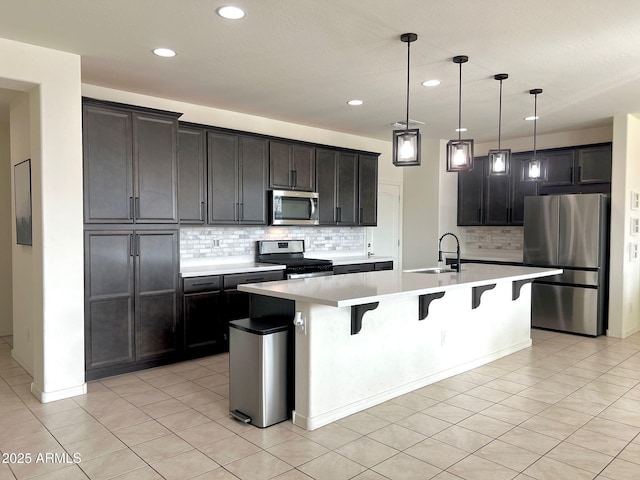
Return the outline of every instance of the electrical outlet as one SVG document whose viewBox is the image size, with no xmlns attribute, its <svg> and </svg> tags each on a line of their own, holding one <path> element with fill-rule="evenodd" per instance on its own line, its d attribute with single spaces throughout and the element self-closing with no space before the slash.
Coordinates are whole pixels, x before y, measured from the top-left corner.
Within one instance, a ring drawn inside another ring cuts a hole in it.
<svg viewBox="0 0 640 480">
<path fill-rule="evenodd" d="M 630 200 L 631 206 L 630 204 L 631 209 L 636 210 L 640 209 L 640 193 L 635 191 L 631 191 L 630 196 Z"/>
<path fill-rule="evenodd" d="M 638 235 L 640 232 L 640 219 L 637 217 L 631 217 L 630 222 L 630 234 L 633 235 Z"/>
<path fill-rule="evenodd" d="M 629 260 L 634 261 L 638 259 L 638 243 L 636 242 L 630 242 L 629 245 Z"/>
</svg>

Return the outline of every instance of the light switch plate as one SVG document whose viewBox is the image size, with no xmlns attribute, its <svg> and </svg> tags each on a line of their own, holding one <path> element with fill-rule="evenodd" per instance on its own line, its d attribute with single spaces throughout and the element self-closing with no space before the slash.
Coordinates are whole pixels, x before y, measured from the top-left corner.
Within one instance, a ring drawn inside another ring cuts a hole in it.
<svg viewBox="0 0 640 480">
<path fill-rule="evenodd" d="M 638 259 L 638 243 L 636 242 L 630 242 L 629 245 L 629 257 L 630 261 L 634 261 Z"/>
<path fill-rule="evenodd" d="M 635 191 L 631 191 L 630 194 L 631 206 L 630 204 L 631 209 L 636 210 L 640 209 L 640 193 Z"/>
<path fill-rule="evenodd" d="M 638 235 L 640 232 L 640 219 L 637 217 L 631 217 L 630 220 L 630 234 L 633 235 Z"/>
</svg>

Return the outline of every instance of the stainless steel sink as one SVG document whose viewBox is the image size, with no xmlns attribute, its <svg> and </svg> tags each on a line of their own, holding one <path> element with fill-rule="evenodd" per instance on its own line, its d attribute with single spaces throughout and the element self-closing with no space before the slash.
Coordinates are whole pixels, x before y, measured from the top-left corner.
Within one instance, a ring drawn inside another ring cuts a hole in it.
<svg viewBox="0 0 640 480">
<path fill-rule="evenodd" d="M 436 274 L 445 273 L 452 273 L 456 271 L 450 268 L 437 267 L 433 267 L 431 268 L 425 268 L 409 270 L 405 270 L 404 272 L 409 273 Z"/>
</svg>

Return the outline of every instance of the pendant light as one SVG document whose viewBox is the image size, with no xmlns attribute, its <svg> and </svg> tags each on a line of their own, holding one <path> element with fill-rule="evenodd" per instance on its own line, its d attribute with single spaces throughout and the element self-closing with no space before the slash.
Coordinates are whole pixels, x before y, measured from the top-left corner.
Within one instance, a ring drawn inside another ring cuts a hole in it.
<svg viewBox="0 0 640 480">
<path fill-rule="evenodd" d="M 461 139 L 461 133 L 462 129 L 461 122 L 461 101 L 462 79 L 462 64 L 468 62 L 468 57 L 463 55 L 453 57 L 453 63 L 459 64 L 459 75 L 458 130 L 458 140 L 450 140 L 447 144 L 447 171 L 452 172 L 472 170 L 473 166 L 473 147 L 474 141 L 471 139 Z"/>
<path fill-rule="evenodd" d="M 533 120 L 534 124 L 533 141 L 533 155 L 530 159 L 523 161 L 523 164 L 521 180 L 531 182 L 547 181 L 547 167 L 548 159 L 537 155 L 536 147 L 537 127 L 537 96 L 544 91 L 541 89 L 533 89 L 528 92 L 534 96 L 534 115 Z"/>
<path fill-rule="evenodd" d="M 420 133 L 419 129 L 409 129 L 409 101 L 410 79 L 410 47 L 411 43 L 417 40 L 417 34 L 413 33 L 405 33 L 400 36 L 401 41 L 407 43 L 407 83 L 406 106 L 406 117 L 405 130 L 393 130 L 393 164 L 396 166 L 416 166 L 420 165 Z"/>
<path fill-rule="evenodd" d="M 494 79 L 500 81 L 499 112 L 498 145 L 498 149 L 489 150 L 488 154 L 489 160 L 489 175 L 496 176 L 505 176 L 509 174 L 511 151 L 510 149 L 501 149 L 501 129 L 502 107 L 502 82 L 508 78 L 508 74 L 502 73 L 494 75 Z"/>
</svg>

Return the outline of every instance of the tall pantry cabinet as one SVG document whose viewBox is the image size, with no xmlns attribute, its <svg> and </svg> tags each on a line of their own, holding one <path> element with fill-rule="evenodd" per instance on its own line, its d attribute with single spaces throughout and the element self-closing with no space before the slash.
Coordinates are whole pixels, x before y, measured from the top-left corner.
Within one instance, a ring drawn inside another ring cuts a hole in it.
<svg viewBox="0 0 640 480">
<path fill-rule="evenodd" d="M 177 134 L 179 114 L 88 99 L 83 99 L 83 143 L 85 254 L 85 363 L 87 380 L 141 368 L 165 361 L 177 353 L 180 337 L 178 327 L 178 276 L 179 272 L 177 178 Z"/>
</svg>

